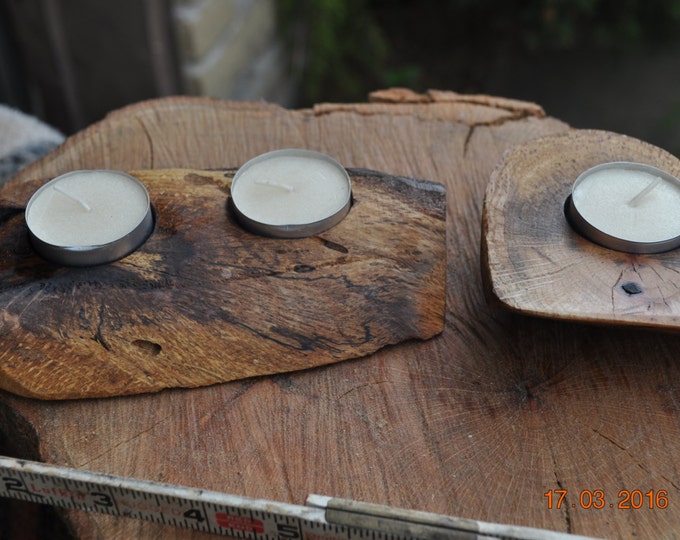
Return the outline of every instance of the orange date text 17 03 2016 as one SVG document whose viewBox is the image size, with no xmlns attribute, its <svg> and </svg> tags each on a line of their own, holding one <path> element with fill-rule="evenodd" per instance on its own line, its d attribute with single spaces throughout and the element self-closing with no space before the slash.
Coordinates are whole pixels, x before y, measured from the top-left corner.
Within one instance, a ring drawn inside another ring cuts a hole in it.
<svg viewBox="0 0 680 540">
<path fill-rule="evenodd" d="M 669 505 L 668 492 L 662 489 L 658 490 L 651 489 L 647 490 L 635 489 L 631 490 L 622 489 L 617 492 L 616 499 L 608 497 L 604 489 L 586 489 L 575 492 L 564 489 L 552 489 L 544 493 L 549 509 L 576 508 L 601 510 L 599 509 L 613 508 L 625 510 L 632 510 L 644 508 L 655 509 L 666 509 Z"/>
</svg>

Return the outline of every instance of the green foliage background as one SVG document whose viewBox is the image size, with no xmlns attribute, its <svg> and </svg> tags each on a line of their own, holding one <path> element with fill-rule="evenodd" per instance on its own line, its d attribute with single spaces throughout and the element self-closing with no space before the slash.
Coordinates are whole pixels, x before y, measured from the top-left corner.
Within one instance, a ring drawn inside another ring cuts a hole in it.
<svg viewBox="0 0 680 540">
<path fill-rule="evenodd" d="M 277 0 L 283 34 L 299 60 L 295 66 L 302 82 L 301 101 L 303 105 L 323 101 L 345 101 L 364 100 L 368 91 L 382 87 L 400 85 L 417 88 L 423 83 L 425 68 L 417 62 L 404 62 L 399 54 L 409 46 L 431 45 L 443 52 L 477 51 L 481 54 L 534 53 L 542 51 L 562 51 L 582 47 L 621 52 L 660 46 L 680 38 L 680 0 Z M 454 58 L 453 69 L 465 70 L 461 60 Z"/>
</svg>

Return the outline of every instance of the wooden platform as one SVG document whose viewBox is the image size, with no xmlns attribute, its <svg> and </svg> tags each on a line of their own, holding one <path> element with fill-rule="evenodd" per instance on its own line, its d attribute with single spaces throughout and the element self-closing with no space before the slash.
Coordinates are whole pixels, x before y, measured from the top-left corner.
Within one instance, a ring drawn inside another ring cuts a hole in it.
<svg viewBox="0 0 680 540">
<path fill-rule="evenodd" d="M 296 239 L 266 238 L 244 230 L 231 212 L 229 194 L 234 171 L 158 169 L 131 171 L 148 189 L 155 212 L 155 229 L 145 243 L 132 254 L 110 264 L 80 268 L 60 266 L 44 261 L 31 248 L 21 207 L 41 181 L 10 182 L 0 190 L 0 213 L 9 216 L 0 226 L 0 311 L 5 315 L 0 337 L 6 349 L 0 352 L 0 388 L 25 396 L 46 399 L 92 398 L 154 392 L 167 388 L 204 386 L 243 378 L 301 370 L 363 356 L 406 339 L 429 339 L 443 330 L 445 309 L 446 233 L 445 190 L 441 184 L 366 171 L 352 170 L 353 206 L 343 221 L 322 234 Z"/>
<path fill-rule="evenodd" d="M 490 299 L 506 308 L 522 313 L 567 320 L 613 325 L 650 327 L 657 330 L 677 332 L 680 328 L 680 293 L 677 279 L 680 268 L 680 249 L 644 255 L 626 253 L 602 247 L 583 237 L 572 228 L 565 217 L 564 206 L 578 175 L 592 166 L 613 161 L 633 161 L 654 166 L 677 176 L 680 172 L 680 160 L 659 148 L 634 138 L 599 130 L 573 130 L 565 134 L 541 138 L 508 151 L 492 173 L 487 190 L 483 213 L 482 268 Z"/>
<path fill-rule="evenodd" d="M 3 393 L 0 403 L 0 426 L 15 454 L 60 464 L 301 504 L 310 492 L 498 522 L 505 522 L 608 538 L 673 538 L 680 519 L 680 365 L 676 360 L 680 337 L 650 330 L 612 328 L 526 316 L 489 306 L 485 300 L 480 267 L 482 201 L 491 173 L 507 149 L 538 137 L 568 132 L 569 126 L 545 115 L 539 106 L 507 99 L 440 92 L 418 95 L 400 90 L 375 93 L 372 103 L 319 105 L 311 109 L 292 111 L 261 103 L 227 103 L 204 99 L 168 99 L 138 104 L 117 112 L 76 136 L 17 180 L 42 178 L 75 168 L 155 169 L 172 167 L 198 169 L 233 167 L 260 153 L 282 147 L 306 147 L 331 154 L 345 165 L 443 183 L 447 191 L 446 328 L 429 341 L 412 341 L 385 348 L 368 357 L 295 373 L 269 376 L 188 390 L 176 389 L 136 396 L 48 403 Z M 200 538 L 192 534 L 138 521 L 74 512 L 65 516 L 78 538 Z M 626 493 L 667 490 L 668 508 L 619 509 Z M 588 491 L 602 490 L 607 508 L 585 509 Z M 566 505 L 550 509 L 546 492 L 566 489 Z"/>
</svg>

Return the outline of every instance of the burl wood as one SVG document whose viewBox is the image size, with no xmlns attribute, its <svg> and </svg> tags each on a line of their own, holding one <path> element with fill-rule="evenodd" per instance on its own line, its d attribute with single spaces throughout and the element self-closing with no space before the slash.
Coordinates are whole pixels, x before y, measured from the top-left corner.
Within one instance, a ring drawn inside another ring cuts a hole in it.
<svg viewBox="0 0 680 540">
<path fill-rule="evenodd" d="M 353 104 L 324 104 L 296 112 L 261 103 L 228 103 L 204 99 L 168 99 L 138 104 L 122 110 L 69 139 L 65 145 L 17 178 L 18 182 L 47 177 L 76 168 L 149 169 L 175 167 L 202 169 L 224 167 L 276 148 L 305 147 L 331 154 L 348 167 L 361 167 L 443 183 L 447 193 L 446 325 L 442 333 L 427 341 L 412 340 L 384 348 L 367 357 L 292 373 L 260 377 L 188 390 L 178 389 L 118 398 L 44 402 L 0 392 L 0 430 L 15 455 L 109 473 L 189 485 L 300 504 L 310 492 L 497 522 L 512 523 L 607 538 L 673 538 L 680 520 L 680 336 L 645 329 L 612 327 L 526 316 L 486 304 L 480 266 L 482 202 L 492 170 L 507 150 L 542 136 L 571 132 L 566 124 L 545 115 L 539 106 L 507 99 L 440 92 L 421 93 L 384 91 L 374 96 L 380 102 Z M 63 517 L 77 538 L 211 538 L 150 523 L 72 511 Z M 624 509 L 626 490 L 658 493 L 667 490 L 668 508 L 651 507 L 646 495 L 642 507 Z M 607 508 L 581 508 L 588 503 L 588 490 L 602 490 Z M 546 492 L 561 489 L 567 492 L 561 508 L 549 508 Z"/>
<path fill-rule="evenodd" d="M 564 204 L 578 175 L 592 166 L 610 161 L 634 161 L 654 166 L 680 177 L 680 161 L 668 152 L 637 139 L 605 131 L 575 130 L 563 135 L 538 139 L 509 151 L 492 173 L 486 196 L 483 215 L 483 270 L 490 296 L 506 308 L 533 315 L 607 324 L 634 325 L 677 331 L 680 327 L 680 290 L 677 285 L 680 274 L 680 250 L 646 255 L 624 253 L 602 247 L 586 239 L 573 230 L 565 218 Z"/>
<path fill-rule="evenodd" d="M 445 302 L 445 192 L 441 184 L 352 170 L 353 206 L 342 223 L 316 236 L 292 240 L 268 238 L 249 233 L 234 220 L 228 200 L 234 172 L 169 169 L 130 172 L 146 185 L 155 211 L 155 231 L 139 250 L 115 263 L 86 268 L 56 266 L 41 259 L 31 249 L 21 206 L 42 182 L 10 182 L 0 192 L 0 212 L 9 217 L 0 225 L 0 299 L 2 351 L 0 355 L 0 387 L 24 396 L 46 399 L 103 397 L 156 391 L 173 387 L 195 387 L 249 377 L 303 369 L 370 354 L 381 347 L 411 338 L 427 339 L 443 330 Z"/>
</svg>

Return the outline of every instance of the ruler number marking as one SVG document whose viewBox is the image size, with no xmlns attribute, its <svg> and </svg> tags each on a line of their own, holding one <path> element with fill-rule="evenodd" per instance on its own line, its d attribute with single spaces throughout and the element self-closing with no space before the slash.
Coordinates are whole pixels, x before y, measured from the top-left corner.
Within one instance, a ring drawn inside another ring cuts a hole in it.
<svg viewBox="0 0 680 540">
<path fill-rule="evenodd" d="M 279 537 L 292 540 L 296 540 L 301 538 L 302 534 L 298 523 L 277 523 L 277 531 Z"/>
<path fill-rule="evenodd" d="M 140 519 L 249 540 L 414 540 L 421 536 L 405 528 L 383 527 L 378 521 L 376 527 L 369 527 L 368 522 L 360 520 L 343 524 L 330 521 L 326 498 L 317 496 L 310 505 L 303 507 L 270 501 L 250 502 L 247 498 L 200 490 L 57 467 L 7 458 L 0 456 L 0 496 L 8 496 L 23 500 Z M 435 530 L 431 538 L 458 537 L 459 527 L 443 527 L 444 531 Z M 473 530 L 466 527 L 462 534 L 467 538 Z M 520 538 L 514 534 L 506 537 Z"/>
<path fill-rule="evenodd" d="M 107 508 L 115 508 L 114 502 L 111 496 L 105 493 L 94 491 L 90 493 L 93 499 L 93 504 Z"/>
<path fill-rule="evenodd" d="M 197 508 L 190 508 L 183 513 L 183 518 L 194 521 L 196 523 L 201 523 L 207 520 L 206 518 L 201 510 Z"/>
<path fill-rule="evenodd" d="M 19 479 L 11 477 L 3 477 L 2 479 L 5 489 L 9 492 L 14 492 L 27 494 L 33 496 L 41 497 L 42 499 L 43 495 L 33 493 L 27 489 L 24 483 Z"/>
</svg>

